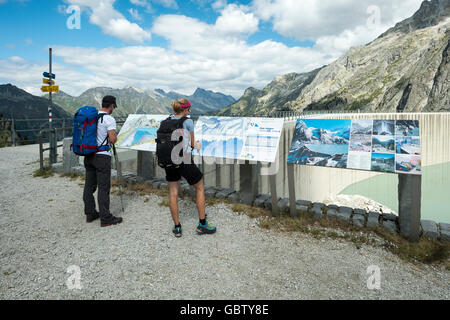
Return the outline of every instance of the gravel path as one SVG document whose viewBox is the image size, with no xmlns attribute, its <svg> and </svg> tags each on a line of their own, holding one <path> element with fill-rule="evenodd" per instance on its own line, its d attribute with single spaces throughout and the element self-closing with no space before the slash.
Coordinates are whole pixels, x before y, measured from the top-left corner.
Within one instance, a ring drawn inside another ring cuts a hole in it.
<svg viewBox="0 0 450 320">
<path fill-rule="evenodd" d="M 98 221 L 87 225 L 83 212 L 81 181 L 56 176 L 44 179 L 31 176 L 38 167 L 38 147 L 35 145 L 0 149 L 0 299 L 7 299 L 410 299 L 450 299 L 449 272 L 435 267 L 405 263 L 384 249 L 364 246 L 359 250 L 351 243 L 328 239 L 317 240 L 302 233 L 280 233 L 259 228 L 258 221 L 235 213 L 224 203 L 206 209 L 211 221 L 219 229 L 215 235 L 195 235 L 197 220 L 195 205 L 189 200 L 182 200 L 180 206 L 183 237 L 176 239 L 171 232 L 172 223 L 168 207 L 159 207 L 162 198 L 156 195 L 142 196 L 131 194 L 125 196 L 124 224 L 100 229 Z M 381 273 L 381 289 L 372 291 L 367 288 L 367 268 L 370 264 L 379 266 Z M 67 289 L 66 280 L 73 275 L 66 270 L 72 265 L 79 266 L 81 273 L 81 289 Z M 120 199 L 114 194 L 111 200 L 112 213 L 120 216 Z"/>
</svg>

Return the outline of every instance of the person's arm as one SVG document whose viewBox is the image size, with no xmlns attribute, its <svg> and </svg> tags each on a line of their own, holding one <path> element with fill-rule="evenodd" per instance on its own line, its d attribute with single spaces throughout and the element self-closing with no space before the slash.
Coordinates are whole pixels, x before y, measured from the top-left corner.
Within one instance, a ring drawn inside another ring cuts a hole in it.
<svg viewBox="0 0 450 320">
<path fill-rule="evenodd" d="M 111 144 L 115 144 L 117 141 L 117 137 L 116 130 L 108 130 L 108 139 Z"/>
</svg>

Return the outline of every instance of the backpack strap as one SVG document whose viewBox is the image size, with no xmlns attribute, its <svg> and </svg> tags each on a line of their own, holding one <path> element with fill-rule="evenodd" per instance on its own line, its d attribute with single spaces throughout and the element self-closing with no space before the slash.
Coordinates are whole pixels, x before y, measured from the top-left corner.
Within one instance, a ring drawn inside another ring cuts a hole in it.
<svg viewBox="0 0 450 320">
<path fill-rule="evenodd" d="M 106 137 L 100 145 L 100 146 L 97 147 L 97 151 L 108 151 L 110 150 L 109 143 L 109 137 L 107 132 Z M 107 114 L 105 113 L 99 113 L 97 119 L 97 121 L 100 120 L 102 124 L 103 122 L 103 117 Z M 108 147 L 104 149 L 106 150 L 101 150 L 99 149 L 103 147 Z M 98 131 L 98 127 L 97 125 L 97 129 Z"/>
</svg>

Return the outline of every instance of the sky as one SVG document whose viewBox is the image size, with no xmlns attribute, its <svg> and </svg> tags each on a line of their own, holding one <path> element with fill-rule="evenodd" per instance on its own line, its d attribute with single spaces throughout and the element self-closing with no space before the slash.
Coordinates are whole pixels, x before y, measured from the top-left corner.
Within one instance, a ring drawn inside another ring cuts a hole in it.
<svg viewBox="0 0 450 320">
<path fill-rule="evenodd" d="M 396 23 L 408 18 L 419 9 L 422 0 L 244 0 L 238 1 L 220 0 L 0 0 L 0 84 L 11 83 L 35 95 L 41 95 L 42 73 L 49 70 L 49 47 L 53 48 L 53 72 L 61 91 L 77 96 L 89 88 L 102 86 L 116 88 L 131 86 L 144 90 L 158 88 L 190 95 L 198 88 L 229 94 L 238 99 L 248 87 L 262 89 L 276 77 L 293 72 L 308 72 L 334 61 L 353 47 L 367 44 Z"/>
</svg>

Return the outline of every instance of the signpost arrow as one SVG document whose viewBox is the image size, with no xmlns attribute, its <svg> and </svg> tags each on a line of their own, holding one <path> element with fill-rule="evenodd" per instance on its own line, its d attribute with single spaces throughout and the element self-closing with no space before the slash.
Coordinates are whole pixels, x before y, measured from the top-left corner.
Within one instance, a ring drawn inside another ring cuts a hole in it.
<svg viewBox="0 0 450 320">
<path fill-rule="evenodd" d="M 50 78 L 55 79 L 55 74 L 51 73 L 53 74 L 47 73 L 49 72 L 44 72 L 43 75 L 45 78 Z"/>
<path fill-rule="evenodd" d="M 42 92 L 59 92 L 59 86 L 42 86 L 41 89 Z"/>
<path fill-rule="evenodd" d="M 46 78 L 43 78 L 43 83 L 46 84 L 53 85 L 56 83 L 54 82 L 56 81 L 52 80 Z"/>
</svg>

